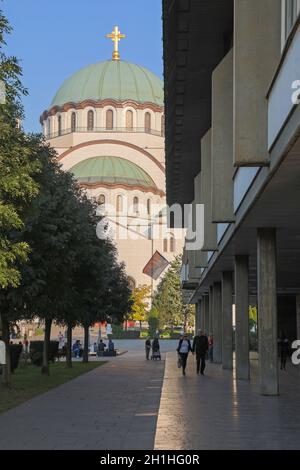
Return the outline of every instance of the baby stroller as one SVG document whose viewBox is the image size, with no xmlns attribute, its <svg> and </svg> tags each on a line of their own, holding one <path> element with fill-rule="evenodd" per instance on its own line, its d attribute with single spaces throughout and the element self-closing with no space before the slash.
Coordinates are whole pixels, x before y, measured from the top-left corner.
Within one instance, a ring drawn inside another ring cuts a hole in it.
<svg viewBox="0 0 300 470">
<path fill-rule="evenodd" d="M 152 347 L 152 351 L 151 360 L 161 360 L 160 348 L 158 339 L 157 338 L 153 340 Z"/>
</svg>

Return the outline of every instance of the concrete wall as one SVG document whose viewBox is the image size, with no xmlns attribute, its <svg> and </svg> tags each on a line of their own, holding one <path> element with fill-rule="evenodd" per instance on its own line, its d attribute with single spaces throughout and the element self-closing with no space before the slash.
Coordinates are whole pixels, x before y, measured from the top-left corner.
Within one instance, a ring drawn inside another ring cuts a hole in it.
<svg viewBox="0 0 300 470">
<path fill-rule="evenodd" d="M 231 50 L 215 70 L 213 74 L 212 81 L 213 92 L 212 93 L 212 222 L 234 222 L 233 195 L 233 166 L 232 162 L 233 156 L 233 50 Z"/>
<path fill-rule="evenodd" d="M 235 0 L 234 40 L 234 166 L 255 166 L 266 165 L 269 159 L 268 148 L 268 108 L 266 96 L 276 68 L 279 62 L 281 51 L 281 0 Z"/>
<path fill-rule="evenodd" d="M 217 242 L 217 225 L 212 223 L 212 189 L 211 184 L 212 178 L 211 174 L 212 170 L 211 153 L 211 145 L 212 133 L 210 129 L 201 141 L 201 202 L 205 205 L 204 212 L 204 242 L 203 251 L 214 251 L 218 249 Z"/>
</svg>

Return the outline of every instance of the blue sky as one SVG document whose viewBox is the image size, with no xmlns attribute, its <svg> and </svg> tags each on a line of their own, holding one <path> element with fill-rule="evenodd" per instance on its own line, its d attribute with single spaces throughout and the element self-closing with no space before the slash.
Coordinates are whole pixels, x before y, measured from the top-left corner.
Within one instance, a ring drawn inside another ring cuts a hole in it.
<svg viewBox="0 0 300 470">
<path fill-rule="evenodd" d="M 4 0 L 0 5 L 14 29 L 13 34 L 7 38 L 6 52 L 17 56 L 21 61 L 23 69 L 23 82 L 29 91 L 29 96 L 24 99 L 26 118 L 24 126 L 27 131 L 40 131 L 39 116 L 49 105 L 57 90 L 65 79 L 84 66 L 110 58 L 114 44 L 104 36 L 111 32 L 115 24 L 119 25 L 121 32 L 127 34 L 127 38 L 122 41 L 120 46 L 121 58 L 143 65 L 162 77 L 162 41 L 161 0 Z"/>
</svg>

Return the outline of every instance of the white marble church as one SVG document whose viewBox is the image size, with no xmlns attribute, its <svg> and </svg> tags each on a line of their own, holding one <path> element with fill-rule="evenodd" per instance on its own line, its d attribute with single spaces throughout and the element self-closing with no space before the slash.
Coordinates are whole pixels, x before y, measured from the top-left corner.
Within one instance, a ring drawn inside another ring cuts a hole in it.
<svg viewBox="0 0 300 470">
<path fill-rule="evenodd" d="M 161 79 L 144 67 L 120 60 L 118 42 L 124 37 L 117 26 L 111 35 L 106 36 L 114 41 L 114 51 L 112 60 L 104 61 L 85 67 L 66 80 L 56 94 L 48 110 L 44 111 L 41 117 L 43 132 L 52 147 L 57 151 L 58 157 L 64 169 L 73 173 L 82 187 L 86 189 L 90 197 L 96 199 L 110 224 L 114 232 L 120 260 L 125 262 L 126 268 L 132 287 L 145 284 L 155 286 L 159 279 L 155 281 L 142 272 L 153 256 L 157 252 L 169 261 L 178 253 L 182 252 L 183 242 L 180 232 L 167 229 L 166 218 L 159 213 L 165 213 L 165 160 L 163 86 Z"/>
</svg>

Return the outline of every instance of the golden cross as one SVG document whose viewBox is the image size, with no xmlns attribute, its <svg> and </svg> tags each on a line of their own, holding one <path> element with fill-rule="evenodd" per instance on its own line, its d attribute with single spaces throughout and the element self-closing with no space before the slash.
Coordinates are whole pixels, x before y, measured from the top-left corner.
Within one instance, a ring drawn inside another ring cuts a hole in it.
<svg viewBox="0 0 300 470">
<path fill-rule="evenodd" d="M 112 39 L 112 40 L 114 43 L 114 49 L 113 56 L 113 60 L 120 60 L 119 47 L 119 43 L 121 39 L 126 38 L 126 35 L 120 33 L 119 28 L 118 26 L 115 26 L 114 31 L 110 34 L 106 35 L 107 38 Z"/>
</svg>

